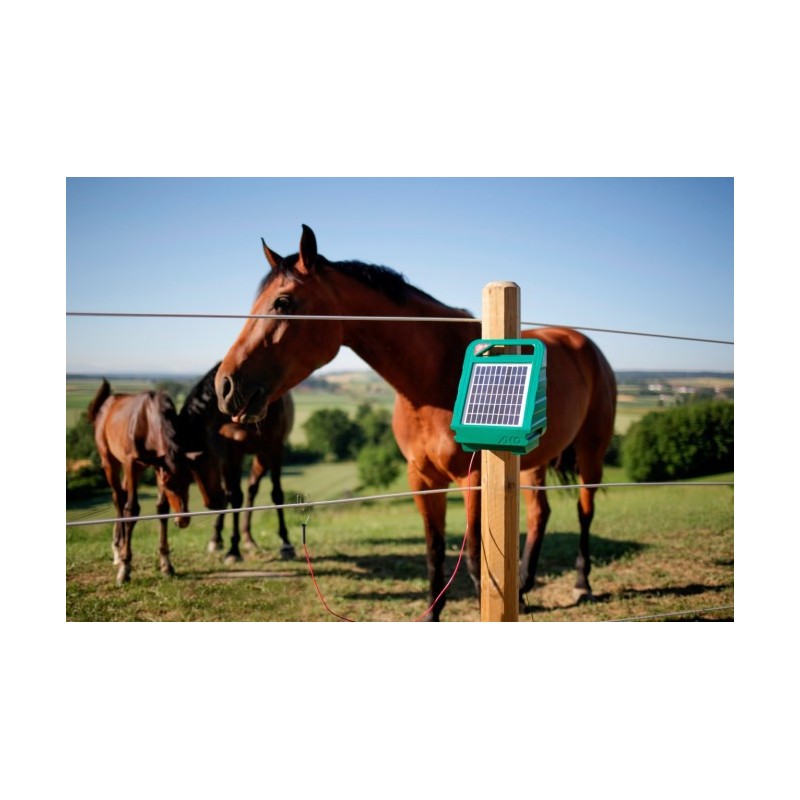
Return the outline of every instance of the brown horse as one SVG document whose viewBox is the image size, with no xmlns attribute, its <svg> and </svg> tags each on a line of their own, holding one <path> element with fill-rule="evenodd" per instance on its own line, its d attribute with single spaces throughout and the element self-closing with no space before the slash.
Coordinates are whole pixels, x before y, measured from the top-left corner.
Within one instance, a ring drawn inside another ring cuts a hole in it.
<svg viewBox="0 0 800 800">
<path fill-rule="evenodd" d="M 188 494 L 191 477 L 186 458 L 180 449 L 177 439 L 177 413 L 171 399 L 163 392 L 145 392 L 137 394 L 112 394 L 109 383 L 104 379 L 88 409 L 88 418 L 94 424 L 95 440 L 106 478 L 112 490 L 113 500 L 118 518 L 137 517 L 140 512 L 137 488 L 143 472 L 148 466 L 155 469 L 158 492 L 156 510 L 158 514 L 167 514 L 170 507 L 177 514 L 188 513 Z M 131 541 L 135 520 L 127 522 L 119 521 L 114 524 L 112 549 L 114 565 L 118 565 L 117 584 L 130 580 L 132 554 Z M 165 575 L 174 576 L 174 569 L 170 561 L 166 518 L 161 518 L 160 522 L 160 569 Z M 176 516 L 177 527 L 184 528 L 191 522 L 189 516 Z"/>
<path fill-rule="evenodd" d="M 271 270 L 261 283 L 252 313 L 278 315 L 268 319 L 249 319 L 223 361 L 215 381 L 220 408 L 241 423 L 262 420 L 271 402 L 333 358 L 343 344 L 351 348 L 394 387 L 397 394 L 392 428 L 407 464 L 410 487 L 414 491 L 443 488 L 455 481 L 460 487 L 479 484 L 479 465 L 468 475 L 470 457 L 454 440 L 450 426 L 465 349 L 471 341 L 480 337 L 480 322 L 408 322 L 292 319 L 297 315 L 448 317 L 470 319 L 468 312 L 448 307 L 410 284 L 392 270 L 351 261 L 331 262 L 318 254 L 315 235 L 304 225 L 298 254 L 282 259 L 262 242 Z M 568 450 L 574 454 L 582 484 L 594 484 L 601 481 L 603 457 L 613 434 L 616 400 L 616 383 L 612 369 L 596 345 L 578 331 L 565 328 L 542 328 L 522 334 L 542 340 L 547 346 L 547 393 L 548 427 L 537 448 L 521 459 L 521 485 L 544 486 L 548 466 Z M 424 523 L 432 604 L 444 585 L 444 548 L 446 495 L 440 493 L 414 496 Z M 520 593 L 531 589 L 550 507 L 544 491 L 525 490 L 528 534 L 521 562 Z M 590 598 L 589 531 L 594 512 L 595 488 L 585 485 L 579 489 L 578 508 L 580 532 L 575 591 L 577 600 Z M 480 585 L 480 502 L 469 502 L 468 566 L 477 589 Z M 445 598 L 434 603 L 429 619 L 438 621 Z"/>
<path fill-rule="evenodd" d="M 257 424 L 245 425 L 232 422 L 230 416 L 219 411 L 213 382 L 220 364 L 216 364 L 191 390 L 179 413 L 179 427 L 182 446 L 187 452 L 196 451 L 199 455 L 192 462 L 192 471 L 208 509 L 225 509 L 228 504 L 234 509 L 231 542 L 225 561 L 241 561 L 240 541 L 245 548 L 256 548 L 251 532 L 252 511 L 248 508 L 244 512 L 241 535 L 239 529 L 239 511 L 244 499 L 241 487 L 242 468 L 246 454 L 253 455 L 247 490 L 247 507 L 253 505 L 262 477 L 269 471 L 272 482 L 272 500 L 277 506 L 284 503 L 284 495 L 281 485 L 281 475 L 284 445 L 292 429 L 295 405 L 289 393 L 270 405 L 265 418 Z M 289 540 L 283 509 L 277 511 L 278 521 L 278 534 L 283 542 L 280 551 L 281 559 L 295 558 L 295 551 Z M 214 534 L 209 544 L 209 551 L 214 552 L 222 548 L 223 513 L 216 519 Z"/>
</svg>

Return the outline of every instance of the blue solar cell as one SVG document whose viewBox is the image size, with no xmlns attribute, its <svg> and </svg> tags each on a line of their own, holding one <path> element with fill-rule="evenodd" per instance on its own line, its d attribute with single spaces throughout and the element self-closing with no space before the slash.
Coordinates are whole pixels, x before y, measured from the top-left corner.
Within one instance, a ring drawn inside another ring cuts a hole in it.
<svg viewBox="0 0 800 800">
<path fill-rule="evenodd" d="M 462 418 L 462 424 L 472 425 L 521 426 L 529 383 L 531 364 L 474 364 Z"/>
</svg>

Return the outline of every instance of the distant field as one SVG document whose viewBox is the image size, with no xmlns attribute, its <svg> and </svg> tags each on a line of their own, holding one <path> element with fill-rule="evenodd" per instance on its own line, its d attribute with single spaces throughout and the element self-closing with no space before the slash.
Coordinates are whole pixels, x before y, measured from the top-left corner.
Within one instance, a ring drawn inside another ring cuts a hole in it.
<svg viewBox="0 0 800 800">
<path fill-rule="evenodd" d="M 95 379 L 75 379 L 66 381 L 66 424 L 68 428 L 74 426 L 93 398 L 101 385 L 103 379 L 99 377 Z M 155 384 L 151 381 L 130 381 L 122 380 L 111 383 L 113 391 L 121 393 L 136 393 L 152 389 Z"/>
<path fill-rule="evenodd" d="M 332 374 L 325 377 L 336 389 L 298 387 L 293 392 L 295 404 L 295 426 L 289 441 L 296 446 L 306 444 L 303 425 L 310 415 L 321 408 L 339 408 L 351 414 L 363 401 L 392 410 L 394 402 L 394 391 L 381 379 L 370 372 Z M 638 387 L 621 384 L 619 388 L 618 405 L 615 431 L 623 435 L 633 423 L 649 412 L 662 410 L 675 404 L 674 396 L 659 401 L 658 395 L 637 395 Z M 71 428 L 85 410 L 100 385 L 99 379 L 75 379 L 67 382 L 66 399 L 66 425 Z M 728 379 L 682 378 L 671 383 L 698 388 L 731 388 L 734 382 Z M 112 390 L 120 392 L 139 392 L 154 388 L 155 383 L 151 381 L 112 381 Z M 173 398 L 180 405 L 182 398 Z"/>
<path fill-rule="evenodd" d="M 301 445 L 306 443 L 303 425 L 310 415 L 321 408 L 339 408 L 351 414 L 361 403 L 366 402 L 392 410 L 395 393 L 381 380 L 355 374 L 348 373 L 348 377 L 341 376 L 332 378 L 331 384 L 342 387 L 337 391 L 315 388 L 311 389 L 299 388 L 292 392 L 295 404 L 295 423 L 290 442 L 295 445 Z M 66 381 L 66 424 L 68 428 L 74 426 L 91 401 L 101 384 L 101 379 L 81 379 Z M 113 391 L 134 393 L 155 389 L 156 381 L 141 381 L 109 380 Z M 180 408 L 182 398 L 173 398 Z"/>
</svg>

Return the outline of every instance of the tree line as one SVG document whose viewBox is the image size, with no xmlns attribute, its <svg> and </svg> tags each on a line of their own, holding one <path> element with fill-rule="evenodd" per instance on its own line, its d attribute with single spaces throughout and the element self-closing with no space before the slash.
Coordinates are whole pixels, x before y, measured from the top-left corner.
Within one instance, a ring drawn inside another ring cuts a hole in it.
<svg viewBox="0 0 800 800">
<path fill-rule="evenodd" d="M 716 400 L 691 403 L 669 409 L 651 412 L 632 425 L 625 436 L 615 434 L 606 454 L 605 464 L 623 466 L 630 480 L 638 482 L 682 479 L 733 471 L 734 419 L 733 402 Z M 404 462 L 391 430 L 391 414 L 387 409 L 365 402 L 358 406 L 352 417 L 339 408 L 323 408 L 312 413 L 303 425 L 307 442 L 305 446 L 285 445 L 284 460 L 287 464 L 356 460 L 361 486 L 381 489 L 389 486 L 400 474 Z M 67 431 L 67 453 L 72 461 L 86 462 L 80 469 L 67 469 L 67 500 L 105 487 L 95 444 L 92 425 L 84 414 L 76 425 Z"/>
</svg>

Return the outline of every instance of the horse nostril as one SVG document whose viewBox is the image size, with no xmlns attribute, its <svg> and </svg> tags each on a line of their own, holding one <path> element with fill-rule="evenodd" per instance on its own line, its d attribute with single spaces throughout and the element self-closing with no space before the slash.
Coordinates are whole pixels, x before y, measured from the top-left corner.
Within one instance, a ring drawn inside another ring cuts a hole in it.
<svg viewBox="0 0 800 800">
<path fill-rule="evenodd" d="M 223 398 L 227 400 L 230 398 L 233 392 L 233 385 L 230 379 L 227 376 L 223 378 L 222 389 Z"/>
</svg>

